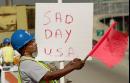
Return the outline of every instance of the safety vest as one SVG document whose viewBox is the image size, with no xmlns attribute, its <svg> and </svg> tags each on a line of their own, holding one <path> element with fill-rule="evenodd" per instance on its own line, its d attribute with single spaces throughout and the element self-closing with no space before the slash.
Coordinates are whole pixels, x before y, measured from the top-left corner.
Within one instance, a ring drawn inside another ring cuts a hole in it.
<svg viewBox="0 0 130 83">
<path fill-rule="evenodd" d="M 20 61 L 21 63 L 21 61 L 30 60 L 34 61 L 41 66 L 49 71 L 50 71 L 50 69 L 47 64 L 46 65 L 43 61 L 42 63 L 35 60 L 35 59 L 27 57 L 23 57 L 25 58 Z M 18 70 L 19 74 L 18 79 L 18 83 L 22 83 L 21 76 L 20 68 L 20 64 L 19 63 Z M 58 83 L 58 81 L 57 80 L 45 81 L 44 80 L 39 83 Z"/>
<path fill-rule="evenodd" d="M 13 62 L 14 53 L 14 49 L 10 46 L 6 46 L 2 48 L 2 54 L 4 63 L 5 62 Z"/>
</svg>

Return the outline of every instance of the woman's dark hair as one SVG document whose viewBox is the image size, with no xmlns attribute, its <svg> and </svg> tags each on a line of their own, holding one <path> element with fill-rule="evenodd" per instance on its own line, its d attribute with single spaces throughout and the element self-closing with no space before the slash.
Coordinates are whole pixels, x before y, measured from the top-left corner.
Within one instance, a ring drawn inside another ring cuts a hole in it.
<svg viewBox="0 0 130 83">
<path fill-rule="evenodd" d="M 17 50 L 21 55 L 22 57 L 24 55 L 24 51 L 23 53 L 25 46 L 23 46 L 23 47 L 18 50 Z"/>
<path fill-rule="evenodd" d="M 24 55 L 24 51 L 26 46 L 31 42 L 35 40 L 32 40 L 30 41 L 18 50 L 17 50 L 21 55 L 22 57 Z"/>
<path fill-rule="evenodd" d="M 17 50 L 21 55 L 22 57 L 24 55 L 24 51 L 25 47 L 32 41 L 29 42 L 19 49 Z"/>
</svg>

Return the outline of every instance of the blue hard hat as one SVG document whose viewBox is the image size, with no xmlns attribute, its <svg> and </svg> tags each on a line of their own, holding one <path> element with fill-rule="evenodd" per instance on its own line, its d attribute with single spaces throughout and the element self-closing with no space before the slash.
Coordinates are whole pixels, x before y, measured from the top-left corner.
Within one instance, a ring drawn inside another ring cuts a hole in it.
<svg viewBox="0 0 130 83">
<path fill-rule="evenodd" d="M 21 48 L 25 45 L 32 40 L 33 40 L 33 36 L 31 34 L 24 30 L 19 30 L 15 31 L 12 35 L 11 39 L 11 43 L 12 45 L 15 50 L 19 50 Z"/>
<path fill-rule="evenodd" d="M 7 44 L 11 42 L 12 41 L 8 38 L 6 38 L 3 40 L 3 44 Z"/>
</svg>

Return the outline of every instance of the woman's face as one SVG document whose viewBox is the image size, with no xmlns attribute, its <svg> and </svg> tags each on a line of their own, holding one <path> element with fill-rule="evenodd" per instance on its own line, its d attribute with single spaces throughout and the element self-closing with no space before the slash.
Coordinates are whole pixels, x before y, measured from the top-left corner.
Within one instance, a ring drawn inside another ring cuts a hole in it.
<svg viewBox="0 0 130 83">
<path fill-rule="evenodd" d="M 31 43 L 30 41 L 26 48 L 27 51 L 31 53 L 37 52 L 37 45 L 35 41 L 36 40 L 32 40 Z"/>
</svg>

